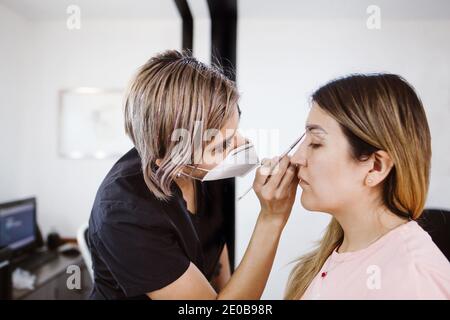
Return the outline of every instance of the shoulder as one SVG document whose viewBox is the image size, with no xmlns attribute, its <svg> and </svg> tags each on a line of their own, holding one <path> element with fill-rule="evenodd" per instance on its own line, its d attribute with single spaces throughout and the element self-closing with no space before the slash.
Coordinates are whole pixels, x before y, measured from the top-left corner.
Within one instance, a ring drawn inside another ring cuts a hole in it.
<svg viewBox="0 0 450 320">
<path fill-rule="evenodd" d="M 89 227 L 92 233 L 99 232 L 103 226 L 113 226 L 121 224 L 133 225 L 142 227 L 162 226 L 165 222 L 165 218 L 163 212 L 164 209 L 160 200 L 155 197 L 148 189 L 145 183 L 141 167 L 141 162 L 137 151 L 133 148 L 115 163 L 104 179 L 99 188 L 96 195 L 91 213 Z"/>
<path fill-rule="evenodd" d="M 96 200 L 101 201 L 106 201 L 124 199 L 127 197 L 137 195 L 147 197 L 151 195 L 151 194 L 146 187 L 141 166 L 141 160 L 135 148 L 134 148 L 129 151 L 117 161 L 106 175 L 99 188 L 96 196 Z"/>
<path fill-rule="evenodd" d="M 410 283 L 413 288 L 418 298 L 443 298 L 450 299 L 450 264 L 448 260 L 431 239 L 430 235 L 418 225 L 414 220 L 401 227 L 398 233 L 399 241 L 396 241 L 397 250 L 394 250 L 395 254 L 391 258 L 391 264 L 399 266 L 396 268 L 392 268 L 398 272 L 394 272 L 397 281 L 406 284 Z"/>
<path fill-rule="evenodd" d="M 405 225 L 399 234 L 403 240 L 401 243 L 404 249 L 405 253 L 412 262 L 416 264 L 438 265 L 446 268 L 450 268 L 450 264 L 444 255 L 436 245 L 428 233 L 415 221 L 411 221 Z"/>
</svg>

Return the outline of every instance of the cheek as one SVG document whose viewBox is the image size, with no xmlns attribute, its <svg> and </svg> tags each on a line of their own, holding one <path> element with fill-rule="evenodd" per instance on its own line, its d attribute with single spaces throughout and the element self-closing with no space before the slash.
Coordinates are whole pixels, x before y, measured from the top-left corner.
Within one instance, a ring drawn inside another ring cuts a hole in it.
<svg viewBox="0 0 450 320">
<path fill-rule="evenodd" d="M 224 160 L 227 155 L 228 155 L 229 151 L 225 150 L 222 152 L 213 152 L 211 148 L 207 147 L 204 152 L 203 155 L 200 166 L 203 169 L 211 170 Z"/>
<path fill-rule="evenodd" d="M 353 198 L 356 190 L 356 185 L 353 178 L 354 172 L 345 160 L 334 159 L 330 154 L 314 161 L 308 161 L 308 175 L 310 186 L 304 188 L 301 198 L 302 204 L 306 209 L 314 211 L 322 211 L 326 212 L 335 208 L 342 206 Z"/>
<path fill-rule="evenodd" d="M 203 169 L 211 170 L 212 169 L 216 166 L 219 159 L 219 155 L 215 153 L 214 154 L 211 152 L 207 150 L 208 151 L 205 151 L 203 155 L 202 162 L 199 166 L 200 167 Z"/>
</svg>

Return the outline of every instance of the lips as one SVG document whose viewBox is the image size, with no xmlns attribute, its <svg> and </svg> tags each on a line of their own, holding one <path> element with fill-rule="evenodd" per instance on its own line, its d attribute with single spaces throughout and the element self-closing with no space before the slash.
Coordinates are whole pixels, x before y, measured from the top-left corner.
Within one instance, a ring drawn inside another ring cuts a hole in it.
<svg viewBox="0 0 450 320">
<path fill-rule="evenodd" d="M 302 176 L 298 175 L 299 181 L 299 183 L 303 183 L 304 184 L 309 185 L 309 184 L 305 179 L 304 180 Z"/>
</svg>

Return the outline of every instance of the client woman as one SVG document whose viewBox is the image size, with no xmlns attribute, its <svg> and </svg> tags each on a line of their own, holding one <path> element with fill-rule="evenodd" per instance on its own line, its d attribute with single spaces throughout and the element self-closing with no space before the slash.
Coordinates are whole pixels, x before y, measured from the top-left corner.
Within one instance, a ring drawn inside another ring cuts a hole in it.
<svg viewBox="0 0 450 320">
<path fill-rule="evenodd" d="M 404 79 L 392 74 L 376 74 L 372 75 L 354 75 L 333 81 L 318 89 L 312 96 L 312 106 L 306 124 L 306 137 L 290 161 L 299 166 L 298 176 L 302 190 L 301 203 L 306 210 L 326 212 L 332 215 L 331 221 L 322 239 L 316 249 L 300 258 L 289 279 L 286 295 L 286 299 L 450 299 L 450 264 L 428 235 L 416 222 L 423 210 L 428 190 L 431 153 L 431 139 L 425 112 L 421 102 L 413 89 Z"/>
</svg>

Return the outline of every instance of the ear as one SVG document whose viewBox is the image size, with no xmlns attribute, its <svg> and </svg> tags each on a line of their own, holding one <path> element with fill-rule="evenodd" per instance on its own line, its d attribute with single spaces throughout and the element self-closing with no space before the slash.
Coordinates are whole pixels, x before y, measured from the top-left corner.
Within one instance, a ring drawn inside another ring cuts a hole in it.
<svg viewBox="0 0 450 320">
<path fill-rule="evenodd" d="M 377 185 L 383 181 L 387 177 L 391 170 L 394 164 L 392 160 L 387 152 L 382 150 L 379 150 L 374 153 L 370 157 L 372 164 L 370 169 L 365 180 L 365 185 L 373 187 Z"/>
</svg>

